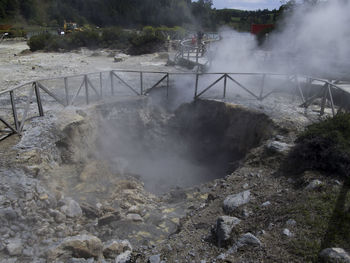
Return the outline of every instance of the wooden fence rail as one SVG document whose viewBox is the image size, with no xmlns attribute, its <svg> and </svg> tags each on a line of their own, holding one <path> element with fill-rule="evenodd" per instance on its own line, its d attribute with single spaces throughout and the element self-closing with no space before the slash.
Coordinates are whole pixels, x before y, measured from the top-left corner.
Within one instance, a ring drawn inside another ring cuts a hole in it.
<svg viewBox="0 0 350 263">
<path fill-rule="evenodd" d="M 241 90 L 256 100 L 262 101 L 272 94 L 281 91 L 277 89 L 268 90 L 267 84 L 267 78 L 270 82 L 274 78 L 280 80 L 284 78 L 287 79 L 278 86 L 291 85 L 294 89 L 294 94 L 297 94 L 301 102 L 300 107 L 308 108 L 316 99 L 321 99 L 320 111 L 320 115 L 324 115 L 326 106 L 328 101 L 334 117 L 339 111 L 348 110 L 350 105 L 350 94 L 347 90 L 340 87 L 334 81 L 315 78 L 308 76 L 268 73 L 176 73 L 148 71 L 120 70 L 109 71 L 37 80 L 20 85 L 11 89 L 0 92 L 0 101 L 10 101 L 6 105 L 10 111 L 11 121 L 5 118 L 10 114 L 5 115 L 0 109 L 0 122 L 5 126 L 5 130 L 0 131 L 6 135 L 0 136 L 0 141 L 13 134 L 22 134 L 25 122 L 34 117 L 44 116 L 45 112 L 43 104 L 43 95 L 47 96 L 64 107 L 74 105 L 89 104 L 94 101 L 98 101 L 111 96 L 119 95 L 117 88 L 126 90 L 137 96 L 145 96 L 151 93 L 156 88 L 161 86 L 166 89 L 166 98 L 169 98 L 170 78 L 181 77 L 193 78 L 194 100 L 202 98 L 205 94 L 211 96 L 208 92 L 216 86 L 222 87 L 222 98 L 226 98 L 229 90 Z M 253 87 L 249 87 L 241 83 L 238 79 L 239 77 L 260 78 L 260 84 Z M 63 86 L 57 88 L 53 91 L 44 83 L 48 81 L 63 82 Z M 18 111 L 18 97 L 25 98 L 22 115 Z M 27 116 L 32 113 L 29 109 L 33 103 L 36 104 L 37 112 L 34 116 Z M 313 85 L 317 88 L 317 92 L 310 92 L 310 88 L 314 82 L 323 84 Z M 28 95 L 23 95 L 24 89 L 29 87 L 29 91 Z M 132 75 L 132 83 L 125 77 Z M 211 84 L 205 85 L 202 89 L 200 84 L 204 85 L 204 82 Z M 153 78 L 150 80 L 145 78 L 149 75 Z M 139 82 L 134 78 L 139 75 Z M 95 84 L 91 79 L 95 77 Z M 74 88 L 79 87 L 74 93 Z M 83 89 L 86 91 L 81 95 Z M 82 97 L 85 99 L 77 100 Z"/>
</svg>

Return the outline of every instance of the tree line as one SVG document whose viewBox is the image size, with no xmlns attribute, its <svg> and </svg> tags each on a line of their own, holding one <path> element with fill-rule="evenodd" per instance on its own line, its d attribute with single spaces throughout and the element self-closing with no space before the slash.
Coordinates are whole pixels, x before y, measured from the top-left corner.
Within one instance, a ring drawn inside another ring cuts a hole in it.
<svg viewBox="0 0 350 263">
<path fill-rule="evenodd" d="M 179 26 L 209 29 L 215 29 L 219 26 L 225 24 L 240 30 L 247 30 L 245 25 L 255 21 L 263 23 L 270 22 L 276 17 L 277 11 L 260 10 L 256 11 L 243 11 L 230 9 L 216 10 L 213 6 L 212 0 L 199 0 L 195 1 L 187 0 L 0 0 L 0 23 L 10 23 L 14 21 L 21 21 L 27 24 L 45 26 L 58 27 L 62 26 L 65 20 L 78 23 L 79 25 L 89 24 L 101 27 L 115 26 L 130 27 L 135 27 L 148 25 L 153 26 L 166 26 L 170 27 Z"/>
</svg>

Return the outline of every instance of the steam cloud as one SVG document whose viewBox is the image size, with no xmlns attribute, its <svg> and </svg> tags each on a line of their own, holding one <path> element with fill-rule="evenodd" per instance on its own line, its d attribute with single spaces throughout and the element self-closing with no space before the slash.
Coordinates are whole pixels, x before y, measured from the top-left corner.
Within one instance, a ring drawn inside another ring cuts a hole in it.
<svg viewBox="0 0 350 263">
<path fill-rule="evenodd" d="M 321 2 L 315 5 L 300 4 L 289 14 L 286 16 L 280 29 L 270 35 L 267 40 L 264 48 L 270 51 L 265 53 L 258 50 L 256 41 L 250 34 L 244 34 L 226 30 L 222 32 L 223 41 L 216 44 L 215 48 L 217 52 L 210 71 L 215 72 L 227 71 L 234 72 L 269 72 L 298 73 L 314 75 L 327 78 L 349 78 L 350 58 L 350 2 L 341 0 L 331 0 L 333 1 Z"/>
</svg>

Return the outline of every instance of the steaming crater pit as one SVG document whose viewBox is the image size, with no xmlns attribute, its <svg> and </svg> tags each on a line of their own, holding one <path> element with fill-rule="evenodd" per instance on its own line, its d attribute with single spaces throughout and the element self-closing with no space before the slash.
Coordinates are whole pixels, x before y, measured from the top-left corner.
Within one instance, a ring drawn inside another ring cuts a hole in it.
<svg viewBox="0 0 350 263">
<path fill-rule="evenodd" d="M 63 162 L 80 164 L 92 159 L 107 163 L 112 173 L 116 174 L 136 177 L 144 182 L 146 190 L 158 194 L 164 193 L 175 187 L 185 188 L 225 176 L 236 168 L 238 164 L 250 149 L 257 146 L 273 133 L 273 123 L 265 114 L 249 110 L 242 107 L 215 101 L 202 100 L 182 105 L 173 112 L 169 112 L 157 106 L 152 105 L 148 99 L 133 99 L 131 100 L 106 103 L 93 108 L 94 116 L 89 122 L 85 121 L 78 125 L 74 125 L 65 131 L 66 135 L 57 144 L 60 150 Z"/>
</svg>

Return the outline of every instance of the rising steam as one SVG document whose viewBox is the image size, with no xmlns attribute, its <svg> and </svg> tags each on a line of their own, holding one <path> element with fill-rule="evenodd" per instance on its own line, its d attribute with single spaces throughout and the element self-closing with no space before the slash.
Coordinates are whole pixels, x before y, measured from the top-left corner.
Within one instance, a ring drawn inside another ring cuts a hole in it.
<svg viewBox="0 0 350 263">
<path fill-rule="evenodd" d="M 259 52 L 256 40 L 248 34 L 243 34 L 232 31 L 223 33 L 223 41 L 216 44 L 217 54 L 212 64 L 211 71 L 251 72 L 264 71 L 277 71 L 287 73 L 291 73 L 314 74 L 322 77 L 341 78 L 347 77 L 350 67 L 350 47 L 348 43 L 350 42 L 350 1 L 336 0 L 326 2 L 322 1 L 315 5 L 303 4 L 299 4 L 286 16 L 278 29 L 268 37 L 264 48 L 270 52 Z"/>
</svg>

